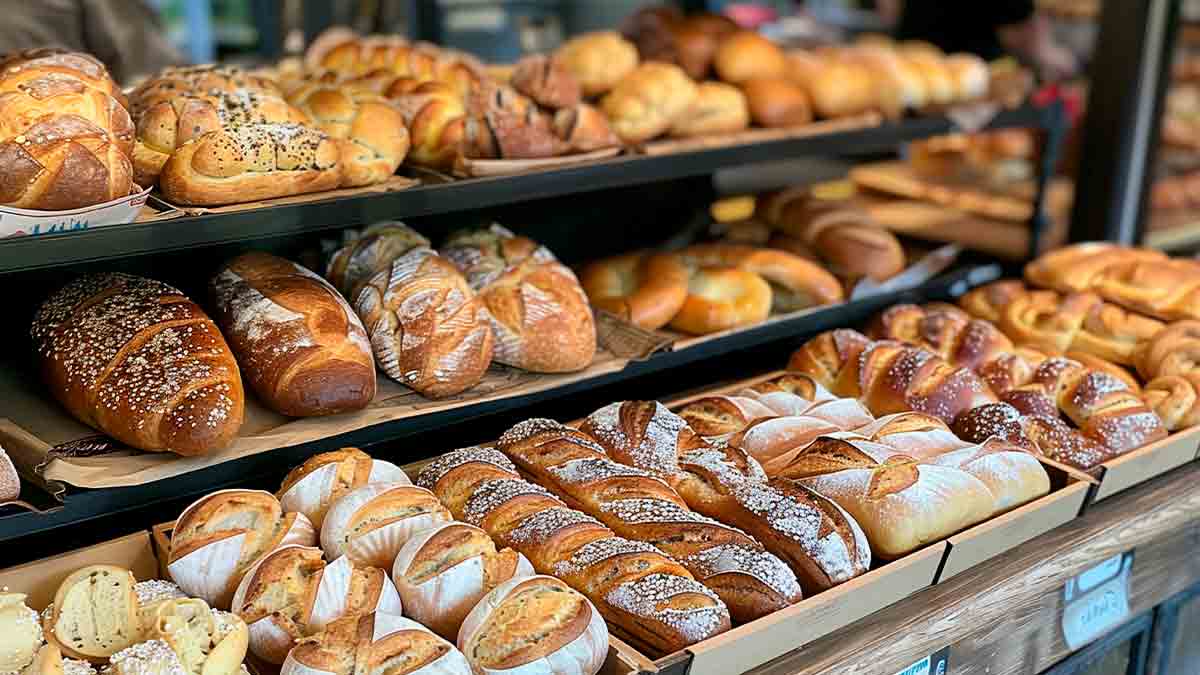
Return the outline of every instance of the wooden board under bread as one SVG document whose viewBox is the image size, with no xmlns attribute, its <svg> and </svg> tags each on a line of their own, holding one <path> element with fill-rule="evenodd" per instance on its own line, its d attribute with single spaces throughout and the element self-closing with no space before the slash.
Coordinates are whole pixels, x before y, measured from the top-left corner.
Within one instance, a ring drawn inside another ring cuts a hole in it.
<svg viewBox="0 0 1200 675">
<path fill-rule="evenodd" d="M 732 146 L 776 141 L 795 140 L 829 134 L 842 133 L 877 127 L 883 122 L 883 117 L 877 113 L 865 114 L 815 122 L 800 126 L 781 128 L 756 128 L 725 134 L 719 134 L 655 141 L 649 143 L 641 148 L 643 154 L 653 156 L 692 151 L 716 149 Z"/>
</svg>

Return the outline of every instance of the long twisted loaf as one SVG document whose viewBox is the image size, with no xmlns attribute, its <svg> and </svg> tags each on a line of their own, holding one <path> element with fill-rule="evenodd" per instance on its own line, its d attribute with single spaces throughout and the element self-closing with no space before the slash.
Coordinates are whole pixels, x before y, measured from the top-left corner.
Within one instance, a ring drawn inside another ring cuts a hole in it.
<svg viewBox="0 0 1200 675">
<path fill-rule="evenodd" d="M 483 528 L 500 544 L 522 552 L 540 573 L 557 576 L 587 596 L 595 604 L 617 635 L 649 653 L 668 653 L 726 631 L 730 624 L 729 611 L 717 595 L 693 578 L 687 569 L 649 544 L 619 537 L 597 520 L 571 508 L 543 488 L 521 478 L 512 462 L 493 447 L 472 447 L 449 453 L 427 466 L 417 477 L 417 484 L 432 490 L 458 519 Z"/>
<path fill-rule="evenodd" d="M 779 558 L 763 550 L 761 545 L 742 531 L 692 512 L 666 481 L 646 471 L 613 461 L 593 439 L 580 431 L 548 419 L 531 419 L 514 427 L 500 437 L 497 445 L 518 467 L 576 507 L 603 522 L 621 537 L 650 543 L 683 564 L 702 583 L 710 588 L 726 603 L 735 622 L 747 622 L 798 601 L 802 593 L 794 574 Z"/>
</svg>

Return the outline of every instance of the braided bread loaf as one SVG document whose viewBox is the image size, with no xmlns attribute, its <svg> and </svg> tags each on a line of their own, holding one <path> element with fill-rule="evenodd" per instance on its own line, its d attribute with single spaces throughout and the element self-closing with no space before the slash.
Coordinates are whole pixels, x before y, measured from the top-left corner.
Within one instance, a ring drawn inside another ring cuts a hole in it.
<svg viewBox="0 0 1200 675">
<path fill-rule="evenodd" d="M 69 51 L 54 47 L 39 47 L 10 53 L 0 56 L 0 89 L 8 90 L 29 81 L 48 77 L 54 81 L 72 80 L 81 82 L 88 87 L 110 95 L 125 108 L 126 100 L 120 87 L 114 80 L 103 63 L 90 54 Z"/>
<path fill-rule="evenodd" d="M 408 160 L 413 164 L 443 171 L 450 171 L 459 159 L 464 138 L 467 110 L 463 98 L 449 85 L 439 82 L 424 82 L 415 87 L 412 91 L 394 99 L 403 117 L 410 134 L 411 145 Z"/>
<path fill-rule="evenodd" d="M 392 378 L 431 398 L 450 396 L 472 387 L 482 379 L 491 362 L 494 344 L 489 315 L 482 299 L 476 296 L 463 277 L 449 261 L 425 247 L 417 247 L 397 258 L 359 287 L 353 300 L 354 307 L 365 324 L 379 367 Z"/>
<path fill-rule="evenodd" d="M 403 117 L 397 109 L 380 96 L 348 87 L 326 86 L 312 86 L 290 94 L 289 100 L 309 117 L 314 125 L 333 139 L 338 146 L 342 175 L 341 186 L 354 187 L 380 183 L 391 177 L 405 158 L 409 147 L 409 135 Z"/>
<path fill-rule="evenodd" d="M 587 298 L 573 272 L 558 261 L 548 249 L 525 237 L 520 237 L 495 223 L 487 229 L 457 233 L 446 242 L 441 254 L 456 265 L 487 307 L 495 340 L 495 361 L 534 372 L 569 372 L 581 370 L 591 364 L 596 351 L 596 329 Z"/>
<path fill-rule="evenodd" d="M 201 65 L 197 66 L 170 67 L 163 70 L 156 76 L 148 79 L 133 90 L 129 97 L 129 109 L 137 119 L 141 114 L 155 104 L 188 94 L 211 95 L 220 93 L 235 94 L 241 92 L 250 92 L 278 97 L 282 94 L 277 84 L 270 79 L 253 74 L 237 66 L 225 65 Z"/>
<path fill-rule="evenodd" d="M 692 512 L 666 481 L 646 471 L 614 462 L 587 434 L 548 419 L 531 419 L 514 427 L 500 437 L 496 448 L 506 454 L 520 469 L 576 507 L 603 522 L 620 536 L 652 544 L 678 561 L 725 602 L 734 621 L 744 623 L 801 600 L 801 591 L 794 574 L 784 563 L 743 532 Z"/>
<path fill-rule="evenodd" d="M 338 148 L 325 134 L 307 127 L 291 124 L 248 124 L 211 131 L 178 148 L 165 163 L 159 177 L 159 186 L 166 197 L 174 203 L 206 206 L 246 202 L 337 188 L 341 178 Z"/>
<path fill-rule="evenodd" d="M 512 462 L 499 451 L 484 446 L 453 451 L 428 465 L 417 477 L 417 483 L 433 491 L 459 520 L 481 527 L 499 544 L 523 553 L 540 573 L 557 576 L 588 597 L 609 623 L 614 633 L 647 653 L 670 653 L 729 629 L 729 611 L 715 593 L 693 579 L 688 570 L 649 544 L 622 539 L 600 522 L 569 507 L 542 488 L 521 478 Z"/>
</svg>

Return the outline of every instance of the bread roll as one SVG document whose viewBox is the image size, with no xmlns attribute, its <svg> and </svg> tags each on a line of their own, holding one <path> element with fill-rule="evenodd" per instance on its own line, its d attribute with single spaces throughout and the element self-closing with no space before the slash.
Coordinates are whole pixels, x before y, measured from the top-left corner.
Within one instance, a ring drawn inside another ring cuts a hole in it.
<svg viewBox="0 0 1200 675">
<path fill-rule="evenodd" d="M 178 654 L 164 640 L 150 640 L 132 645 L 113 655 L 108 665 L 114 675 L 178 675 L 188 672 Z"/>
<path fill-rule="evenodd" d="M 169 451 L 184 455 L 199 455 L 225 446 L 234 438 L 243 420 L 243 390 L 236 363 L 216 325 L 183 293 L 165 283 L 116 273 L 85 276 L 60 289 L 42 304 L 30 329 L 48 389 L 77 419 L 134 448 L 150 451 Z"/>
<path fill-rule="evenodd" d="M 650 253 L 641 251 L 596 261 L 585 266 L 580 273 L 580 281 L 592 305 L 644 329 L 655 330 L 667 324 L 679 311 L 688 296 L 689 272 L 677 255 L 670 253 Z"/>
<path fill-rule="evenodd" d="M 20 671 L 21 675 L 97 675 L 97 670 L 95 666 L 86 661 L 68 658 L 64 658 L 59 647 L 52 644 L 44 644 L 37 652 L 33 662 Z"/>
<path fill-rule="evenodd" d="M 261 557 L 281 546 L 291 544 L 310 546 L 316 544 L 316 533 L 310 521 L 300 513 L 285 513 L 273 495 L 264 491 L 236 489 L 217 491 L 198 500 L 185 509 L 175 522 L 166 568 L 173 580 L 190 596 L 202 599 L 215 608 L 228 608 L 233 595 L 245 572 Z"/>
<path fill-rule="evenodd" d="M 728 36 L 721 41 L 714 56 L 713 65 L 718 76 L 725 82 L 739 85 L 753 78 L 777 78 L 787 76 L 787 61 L 782 50 L 773 42 L 755 31 L 741 30 Z"/>
<path fill-rule="evenodd" d="M 670 135 L 678 137 L 700 136 L 711 134 L 732 133 L 749 127 L 750 117 L 746 96 L 734 86 L 714 81 L 700 83 L 697 87 L 697 95 L 691 105 L 675 120 L 670 129 Z"/>
<path fill-rule="evenodd" d="M 547 576 L 540 575 L 509 580 L 491 591 L 467 616 L 458 637 L 458 646 L 477 673 L 484 675 L 499 675 L 516 672 L 532 675 L 595 675 L 603 666 L 608 654 L 608 631 L 604 619 L 588 599 L 560 580 Z"/>
<path fill-rule="evenodd" d="M 1014 446 L 997 439 L 990 439 L 983 443 L 944 454 L 934 458 L 928 463 L 957 468 L 975 477 L 985 484 L 994 496 L 996 513 L 1010 510 L 1044 495 L 1050 491 L 1049 476 L 1036 457 Z"/>
<path fill-rule="evenodd" d="M 279 675 L 353 675 L 366 668 L 394 675 L 472 675 L 471 667 L 458 649 L 423 626 L 402 616 L 379 612 L 340 619 L 331 623 L 323 632 L 303 640 L 289 653 Z"/>
<path fill-rule="evenodd" d="M 522 554 L 507 548 L 498 550 L 486 532 L 466 523 L 448 522 L 418 533 L 404 544 L 393 563 L 392 574 L 404 602 L 404 613 L 447 639 L 457 637 L 464 619 L 486 594 L 505 582 L 534 575 L 533 567 Z"/>
<path fill-rule="evenodd" d="M 335 502 L 328 512 L 321 530 L 321 547 L 329 558 L 335 559 L 344 555 L 356 564 L 389 569 L 404 543 L 416 533 L 453 519 L 451 515 L 431 492 L 405 483 L 369 484 L 352 490 Z"/>
<path fill-rule="evenodd" d="M 140 635 L 137 610 L 137 599 L 134 589 L 135 579 L 129 570 L 110 565 L 92 565 L 78 570 L 67 576 L 58 587 L 49 624 L 56 641 L 67 655 L 84 659 L 99 660 L 109 657 L 134 643 Z"/>
<path fill-rule="evenodd" d="M 356 298 L 359 285 L 385 269 L 396 259 L 415 248 L 431 246 L 429 240 L 401 222 L 382 222 L 371 226 L 357 237 L 334 252 L 329 261 L 325 276 L 346 298 L 352 301 Z"/>
<path fill-rule="evenodd" d="M 204 601 L 197 599 L 175 599 L 166 601 L 157 610 L 154 624 L 149 633 L 151 640 L 165 642 L 176 654 L 188 675 L 239 675 L 247 652 L 248 628 L 240 618 L 230 613 L 210 608 Z"/>
<path fill-rule="evenodd" d="M 580 83 L 573 73 L 560 61 L 544 55 L 532 55 L 521 58 L 513 72 L 510 83 L 517 91 L 531 98 L 540 105 L 555 109 L 572 107 L 580 103 L 582 95 Z"/>
<path fill-rule="evenodd" d="M 482 379 L 491 361 L 493 350 L 491 318 L 482 299 L 476 296 L 454 265 L 428 248 L 420 247 L 405 253 L 364 283 L 354 299 L 354 306 L 366 326 L 379 367 L 392 378 L 431 398 L 450 396 L 470 388 Z"/>
<path fill-rule="evenodd" d="M 626 143 L 640 143 L 665 133 L 692 105 L 697 95 L 697 86 L 678 66 L 655 62 L 648 62 L 640 66 L 626 77 L 603 98 L 601 108 L 609 120 L 615 133 Z"/>
<path fill-rule="evenodd" d="M 134 139 L 134 126 L 129 114 L 117 98 L 102 90 L 88 86 L 82 79 L 68 75 L 54 75 L 47 73 L 34 78 L 32 72 L 24 72 L 29 77 L 12 77 L 0 70 L 0 130 L 0 137 L 9 138 L 22 134 L 49 116 L 69 116 L 73 119 L 85 121 L 108 132 L 109 140 L 127 155 L 132 152 Z"/>
<path fill-rule="evenodd" d="M 375 395 L 375 368 L 370 343 L 360 320 L 340 294 L 325 280 L 296 263 L 264 253 L 251 251 L 226 263 L 209 283 L 217 320 L 228 338 L 249 384 L 267 406 L 287 416 L 301 417 L 331 414 L 365 408 Z"/>
<path fill-rule="evenodd" d="M 554 113 L 553 124 L 556 135 L 566 143 L 572 151 L 584 153 L 617 146 L 621 143 L 603 113 L 593 106 L 584 102 L 572 107 L 559 109 Z"/>
<path fill-rule="evenodd" d="M 962 102 L 978 100 L 987 96 L 990 82 L 990 73 L 986 62 L 976 55 L 964 52 L 949 55 L 945 60 L 945 66 L 953 80 L 955 85 L 956 100 Z"/>
<path fill-rule="evenodd" d="M 596 351 L 596 328 L 587 298 L 573 272 L 559 262 L 548 249 L 525 237 L 521 237 L 494 223 L 489 229 L 457 233 L 448 240 L 441 254 L 456 265 L 486 307 L 494 336 L 494 359 L 498 362 L 535 372 L 571 372 L 581 370 L 591 364 Z"/>
<path fill-rule="evenodd" d="M 670 322 L 672 329 L 696 335 L 701 335 L 759 323 L 766 319 L 770 312 L 772 297 L 771 287 L 761 276 L 746 270 L 727 267 L 701 267 L 691 274 L 688 284 L 688 294 L 680 310 Z"/>
<path fill-rule="evenodd" d="M 38 613 L 25 605 L 25 594 L 2 592 L 0 596 L 0 669 L 4 672 L 19 672 L 33 663 L 43 642 L 43 633 Z"/>
<path fill-rule="evenodd" d="M 410 483 L 407 475 L 397 466 L 389 462 L 373 459 L 367 454 L 356 448 L 345 448 L 312 456 L 287 474 L 277 494 L 284 511 L 303 513 L 319 530 L 330 506 L 351 490 L 370 484 L 383 483 Z"/>
<path fill-rule="evenodd" d="M 880 107 L 875 82 L 870 68 L 838 52 L 828 52 L 823 55 L 812 57 L 794 55 L 791 61 L 793 68 L 792 79 L 807 91 L 814 110 L 819 117 L 834 118 L 857 115 Z M 816 59 L 812 64 L 803 62 L 806 58 Z"/>
<path fill-rule="evenodd" d="M 375 567 L 355 566 L 346 555 L 326 565 L 319 548 L 290 545 L 275 550 L 257 561 L 246 573 L 233 596 L 232 609 L 249 627 L 249 649 L 259 658 L 271 664 L 282 664 L 295 641 L 318 632 L 338 618 L 380 611 L 398 614 L 402 611 L 401 600 L 392 582 L 384 571 Z"/>
<path fill-rule="evenodd" d="M 777 417 L 775 411 L 754 399 L 740 396 L 722 396 L 705 397 L 687 404 L 679 410 L 679 414 L 695 432 L 705 437 L 715 437 L 740 432 L 755 419 Z"/>
<path fill-rule="evenodd" d="M 401 113 L 381 96 L 345 87 L 328 86 L 313 88 L 290 100 L 311 119 L 313 125 L 332 138 L 338 147 L 342 176 L 340 185 L 344 187 L 356 187 L 384 182 L 393 175 L 406 156 L 410 145 L 409 135 Z"/>
<path fill-rule="evenodd" d="M 443 171 L 451 170 L 460 156 L 467 114 L 464 99 L 449 85 L 442 82 L 423 82 L 409 92 L 394 98 L 409 130 L 411 145 L 406 160 L 413 164 Z"/>
<path fill-rule="evenodd" d="M 770 310 L 777 312 L 789 312 L 814 306 L 840 302 L 845 298 L 841 283 L 830 273 L 818 265 L 782 251 L 740 245 L 719 244 L 695 244 L 683 250 L 681 255 L 686 264 L 703 267 L 730 267 L 754 273 L 769 283 L 771 291 Z"/>
<path fill-rule="evenodd" d="M 750 116 L 756 124 L 766 127 L 786 127 L 807 124 L 812 120 L 812 108 L 805 90 L 787 79 L 780 77 L 769 78 L 757 77 L 744 81 L 741 85 L 749 106 Z"/>
<path fill-rule="evenodd" d="M 638 64 L 638 55 L 636 47 L 615 32 L 603 31 L 580 35 L 565 42 L 555 53 L 554 58 L 576 78 L 585 96 L 592 97 L 609 92 L 634 71 Z"/>
</svg>

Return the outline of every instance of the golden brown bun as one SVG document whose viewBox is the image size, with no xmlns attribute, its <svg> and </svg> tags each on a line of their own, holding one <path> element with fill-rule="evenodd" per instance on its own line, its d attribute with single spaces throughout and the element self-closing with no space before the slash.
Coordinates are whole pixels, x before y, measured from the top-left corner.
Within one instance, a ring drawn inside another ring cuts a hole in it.
<svg viewBox="0 0 1200 675">
<path fill-rule="evenodd" d="M 590 263 L 580 272 L 580 281 L 592 304 L 642 328 L 653 330 L 664 326 L 678 313 L 688 294 L 688 271 L 676 254 L 635 252 Z"/>
<path fill-rule="evenodd" d="M 291 99 L 292 103 L 307 115 L 315 126 L 334 140 L 338 147 L 342 175 L 341 186 L 356 187 L 384 182 L 393 175 L 407 154 L 410 142 L 404 119 L 398 110 L 380 96 L 353 89 L 330 86 L 309 89 L 301 95 Z"/>
<path fill-rule="evenodd" d="M 757 274 L 770 283 L 772 292 L 771 310 L 785 312 L 843 301 L 844 293 L 841 283 L 830 273 L 816 264 L 782 251 L 735 244 L 697 244 L 684 249 L 681 254 L 686 264 L 705 267 L 734 267 Z"/>
<path fill-rule="evenodd" d="M 124 107 L 129 108 L 128 103 L 120 87 L 113 79 L 104 64 L 92 55 L 81 52 L 73 52 L 55 47 L 41 47 L 11 52 L 0 56 L 0 90 L 10 90 L 34 79 L 41 79 L 47 76 L 57 80 L 68 78 L 79 81 L 87 86 L 112 96 Z"/>
<path fill-rule="evenodd" d="M 367 335 L 358 317 L 338 292 L 324 279 L 295 263 L 264 253 L 251 251 L 227 263 L 211 281 L 211 293 L 217 319 L 240 361 L 241 370 L 260 399 L 275 411 L 291 416 L 316 416 L 361 409 L 371 402 L 375 392 L 375 365 Z"/>
<path fill-rule="evenodd" d="M 637 67 L 639 58 L 636 47 L 615 32 L 603 31 L 581 35 L 566 41 L 555 53 L 554 58 L 576 77 L 584 96 L 593 97 L 603 94 L 613 89 Z"/>
<path fill-rule="evenodd" d="M 812 120 L 812 109 L 807 95 L 804 90 L 787 79 L 778 77 L 756 77 L 745 81 L 741 85 L 749 105 L 750 115 L 756 124 L 766 127 L 777 127 L 796 126 L 806 124 Z"/>
<path fill-rule="evenodd" d="M 720 44 L 714 57 L 713 64 L 717 74 L 723 81 L 733 84 L 741 84 L 753 78 L 774 78 L 785 77 L 787 73 L 787 61 L 783 52 L 774 42 L 754 31 L 742 30 L 726 37 Z"/>
<path fill-rule="evenodd" d="M 572 151 L 584 153 L 620 145 L 620 140 L 613 131 L 605 115 L 592 105 L 583 102 L 573 107 L 561 109 L 555 112 L 553 124 L 556 135 L 566 143 Z"/>
<path fill-rule="evenodd" d="M 545 55 L 531 55 L 522 58 L 516 65 L 510 79 L 511 86 L 522 94 L 529 97 L 539 104 L 553 109 L 570 108 L 580 103 L 582 95 L 581 87 L 574 74 L 558 61 Z"/>
<path fill-rule="evenodd" d="M 772 299 L 771 287 L 762 277 L 752 272 L 733 267 L 700 267 L 692 272 L 688 284 L 688 294 L 682 306 L 670 323 L 673 329 L 696 335 L 701 335 L 758 323 L 766 319 L 770 312 Z"/>
<path fill-rule="evenodd" d="M 655 62 L 648 62 L 643 64 L 623 79 L 601 102 L 601 108 L 608 118 L 616 134 L 627 143 L 639 143 L 653 138 L 667 131 L 675 121 L 687 111 L 697 96 L 697 86 L 678 66 Z"/>
<path fill-rule="evenodd" d="M 169 451 L 184 455 L 202 455 L 231 443 L 243 420 L 243 389 L 235 360 L 216 326 L 201 308 L 175 288 L 153 280 L 122 274 L 111 273 L 84 276 L 58 291 L 42 304 L 30 329 L 48 389 L 76 418 L 134 448 L 150 451 Z"/>
<path fill-rule="evenodd" d="M 393 99 L 401 113 L 409 130 L 411 145 L 407 158 L 410 163 L 440 170 L 451 170 L 461 153 L 466 115 L 465 102 L 450 85 L 440 82 L 425 82 L 415 86 L 401 95 L 387 97 Z"/>
<path fill-rule="evenodd" d="M 208 206 L 248 202 L 333 189 L 341 183 L 338 147 L 327 135 L 308 127 L 279 124 L 251 124 L 210 132 L 177 149 L 164 166 L 159 178 L 159 185 L 165 197 L 173 203 Z"/>
<path fill-rule="evenodd" d="M 396 380 L 431 398 L 450 396 L 470 388 L 481 380 L 491 362 L 493 350 L 493 336 L 487 309 L 452 263 L 427 248 L 418 247 L 404 254 L 368 280 L 356 293 L 353 302 L 368 332 L 379 368 Z M 430 297 L 429 301 L 411 310 L 413 296 Z"/>
<path fill-rule="evenodd" d="M 24 78 L 16 85 L 0 71 L 0 138 L 9 138 L 25 133 L 27 129 L 46 120 L 47 115 L 63 116 L 68 115 L 82 119 L 109 132 L 110 141 L 126 154 L 132 153 L 134 131 L 133 121 L 118 99 L 99 89 L 90 87 L 75 77 L 48 75 Z"/>
<path fill-rule="evenodd" d="M 672 136 L 685 137 L 736 132 L 748 128 L 750 122 L 746 96 L 734 86 L 718 82 L 701 82 L 697 87 L 697 96 L 690 106 L 673 123 L 670 130 Z"/>
<path fill-rule="evenodd" d="M 830 50 L 820 54 L 789 52 L 790 75 L 795 82 L 806 89 L 817 115 L 824 118 L 834 118 L 854 115 L 879 108 L 879 98 L 871 68 L 836 50 Z"/>
</svg>

